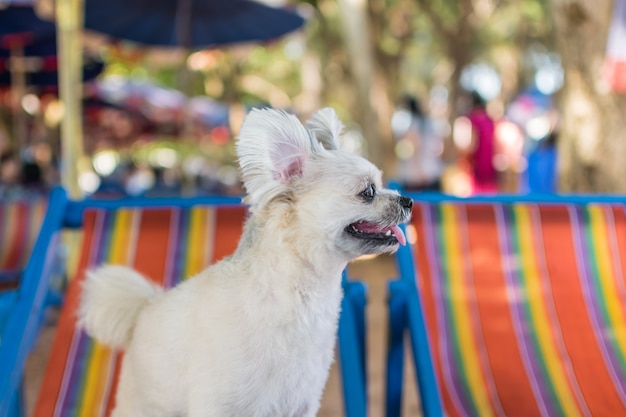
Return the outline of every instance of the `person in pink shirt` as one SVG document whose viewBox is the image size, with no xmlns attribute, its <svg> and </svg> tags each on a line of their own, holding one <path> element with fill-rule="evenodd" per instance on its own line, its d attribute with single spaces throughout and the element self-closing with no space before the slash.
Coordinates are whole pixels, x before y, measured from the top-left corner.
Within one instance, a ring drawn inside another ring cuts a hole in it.
<svg viewBox="0 0 626 417">
<path fill-rule="evenodd" d="M 472 147 L 469 156 L 473 185 L 473 193 L 494 193 L 498 191 L 498 175 L 493 163 L 495 151 L 495 125 L 494 121 L 488 114 L 486 110 L 486 101 L 477 93 L 473 91 L 471 95 L 472 103 L 472 107 L 467 116 L 471 123 L 472 127 Z"/>
</svg>

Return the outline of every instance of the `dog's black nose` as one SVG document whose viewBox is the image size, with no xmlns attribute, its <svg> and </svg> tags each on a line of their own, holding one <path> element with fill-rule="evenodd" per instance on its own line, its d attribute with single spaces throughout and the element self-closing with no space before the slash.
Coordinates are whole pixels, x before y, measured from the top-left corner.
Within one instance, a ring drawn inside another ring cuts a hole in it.
<svg viewBox="0 0 626 417">
<path fill-rule="evenodd" d="M 413 204 L 413 200 L 410 198 L 402 196 L 400 196 L 399 199 L 399 201 L 402 207 L 409 210 L 412 209 Z"/>
</svg>

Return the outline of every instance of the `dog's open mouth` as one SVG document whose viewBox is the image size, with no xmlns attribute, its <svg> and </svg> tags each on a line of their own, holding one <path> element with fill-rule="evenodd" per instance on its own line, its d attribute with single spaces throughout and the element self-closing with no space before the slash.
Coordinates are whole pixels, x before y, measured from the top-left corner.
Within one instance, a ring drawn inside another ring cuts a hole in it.
<svg viewBox="0 0 626 417">
<path fill-rule="evenodd" d="M 360 221 L 351 224 L 345 229 L 348 234 L 356 238 L 376 241 L 385 244 L 394 244 L 398 243 L 404 246 L 406 243 L 405 235 L 398 225 L 388 226 L 382 226 L 366 221 Z"/>
</svg>

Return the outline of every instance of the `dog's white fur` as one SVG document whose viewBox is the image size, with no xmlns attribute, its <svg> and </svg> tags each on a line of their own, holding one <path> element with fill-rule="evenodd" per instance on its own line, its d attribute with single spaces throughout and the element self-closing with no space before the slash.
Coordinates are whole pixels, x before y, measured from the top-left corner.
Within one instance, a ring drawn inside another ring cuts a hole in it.
<svg viewBox="0 0 626 417">
<path fill-rule="evenodd" d="M 80 322 L 91 335 L 103 342 L 126 350 L 113 417 L 218 417 L 299 417 L 316 415 L 332 359 L 342 295 L 341 273 L 351 259 L 366 253 L 392 252 L 404 238 L 396 225 L 409 219 L 410 203 L 393 191 L 382 189 L 380 172 L 365 159 L 338 150 L 342 125 L 330 108 L 316 113 L 305 128 L 295 116 L 276 110 L 253 110 L 244 121 L 237 145 L 237 150 L 251 215 L 245 224 L 243 236 L 235 253 L 169 291 L 159 288 L 131 269 L 120 266 L 105 266 L 87 273 L 79 314 Z M 367 238 L 346 232 L 347 226 L 362 219 L 387 233 L 387 237 Z M 370 183 L 378 189 L 373 200 L 362 196 Z"/>
</svg>

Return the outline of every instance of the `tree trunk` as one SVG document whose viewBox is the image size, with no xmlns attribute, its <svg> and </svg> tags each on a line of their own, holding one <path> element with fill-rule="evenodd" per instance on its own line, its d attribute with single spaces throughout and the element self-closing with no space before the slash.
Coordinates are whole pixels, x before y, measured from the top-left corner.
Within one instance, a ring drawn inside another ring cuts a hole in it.
<svg viewBox="0 0 626 417">
<path fill-rule="evenodd" d="M 378 166 L 383 166 L 385 162 L 385 149 L 378 136 L 378 115 L 372 101 L 372 90 L 374 78 L 374 65 L 367 21 L 366 0 L 354 1 L 340 0 L 338 3 L 341 16 L 347 54 L 349 60 L 351 73 L 353 74 L 357 100 L 356 105 L 356 119 L 368 144 L 368 158 Z"/>
<path fill-rule="evenodd" d="M 579 192 L 626 193 L 626 164 L 623 160 L 626 156 L 626 98 L 610 91 L 603 75 L 607 36 L 611 18 L 612 2 L 604 1 L 564 0 L 551 0 L 551 8 L 555 25 L 555 35 L 565 74 L 565 81 L 560 96 L 561 121 L 558 140 L 559 158 L 559 187 L 561 192 Z"/>
</svg>

